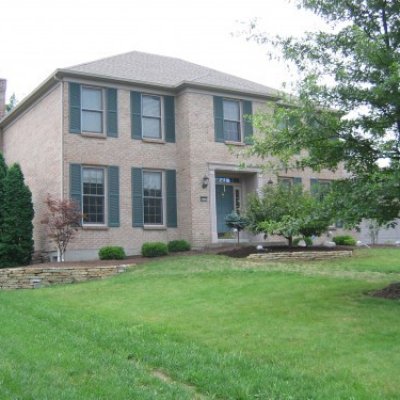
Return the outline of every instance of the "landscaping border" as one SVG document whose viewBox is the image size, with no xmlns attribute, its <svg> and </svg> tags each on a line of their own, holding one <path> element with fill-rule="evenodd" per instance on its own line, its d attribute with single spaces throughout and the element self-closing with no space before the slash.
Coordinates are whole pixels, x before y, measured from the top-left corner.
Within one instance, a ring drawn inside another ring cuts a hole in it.
<svg viewBox="0 0 400 400">
<path fill-rule="evenodd" d="M 301 251 L 293 252 L 279 252 L 263 253 L 251 254 L 246 258 L 250 260 L 271 261 L 291 261 L 289 260 L 297 261 L 320 260 L 335 258 L 350 257 L 352 256 L 352 250 L 332 250 L 328 251 L 309 251 L 299 252 Z"/>
<path fill-rule="evenodd" d="M 70 266 L 54 267 L 45 266 L 43 267 L 32 266 L 24 267 L 0 269 L 0 289 L 33 289 L 60 284 L 67 284 L 80 282 L 97 279 L 103 279 L 126 271 L 129 265 L 87 266 L 80 266 L 68 265 Z"/>
</svg>

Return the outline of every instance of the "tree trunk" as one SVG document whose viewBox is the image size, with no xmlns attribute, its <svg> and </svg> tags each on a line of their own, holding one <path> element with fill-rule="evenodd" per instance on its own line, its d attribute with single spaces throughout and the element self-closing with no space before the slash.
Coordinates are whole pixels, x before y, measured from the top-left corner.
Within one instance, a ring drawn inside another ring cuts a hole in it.
<svg viewBox="0 0 400 400">
<path fill-rule="evenodd" d="M 287 237 L 288 243 L 289 248 L 291 248 L 293 244 L 293 238 L 294 237 L 291 236 Z"/>
<path fill-rule="evenodd" d="M 240 245 L 240 232 L 241 231 L 237 230 L 237 247 L 241 246 Z"/>
</svg>

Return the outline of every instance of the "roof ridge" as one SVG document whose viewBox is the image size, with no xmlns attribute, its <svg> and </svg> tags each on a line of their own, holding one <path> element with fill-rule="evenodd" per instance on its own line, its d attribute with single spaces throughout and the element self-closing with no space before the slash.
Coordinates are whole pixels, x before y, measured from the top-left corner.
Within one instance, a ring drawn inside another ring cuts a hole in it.
<svg viewBox="0 0 400 400">
<path fill-rule="evenodd" d="M 151 56 L 166 58 L 170 59 L 177 60 L 189 63 L 196 65 L 200 67 L 207 68 L 198 64 L 196 64 L 189 61 L 187 61 L 181 58 L 163 55 L 147 52 L 140 51 L 136 50 L 132 50 L 132 51 L 125 52 L 110 56 L 104 57 L 98 59 L 83 63 L 64 68 L 66 69 L 70 69 L 79 67 L 103 61 L 105 60 L 114 58 L 128 55 L 133 53 Z"/>
</svg>

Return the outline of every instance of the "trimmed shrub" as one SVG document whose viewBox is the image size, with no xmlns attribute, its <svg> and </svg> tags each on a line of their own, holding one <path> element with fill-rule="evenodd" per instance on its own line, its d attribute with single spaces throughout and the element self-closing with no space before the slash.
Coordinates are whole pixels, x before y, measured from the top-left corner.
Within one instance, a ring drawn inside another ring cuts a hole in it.
<svg viewBox="0 0 400 400">
<path fill-rule="evenodd" d="M 124 259 L 126 255 L 125 254 L 123 247 L 117 246 L 105 246 L 101 248 L 100 249 L 98 255 L 101 260 L 110 260 L 115 259 L 117 260 Z"/>
<path fill-rule="evenodd" d="M 143 256 L 146 257 L 155 257 L 168 255 L 168 248 L 167 244 L 160 242 L 147 242 L 142 245 L 142 247 L 141 251 Z"/>
<path fill-rule="evenodd" d="M 332 238 L 333 242 L 337 245 L 341 245 L 354 246 L 356 245 L 356 241 L 352 236 L 348 235 L 342 235 L 340 236 L 336 236 Z"/>
<path fill-rule="evenodd" d="M 293 245 L 298 246 L 299 242 L 303 240 L 306 244 L 307 248 L 308 247 L 313 245 L 313 242 L 311 238 L 309 237 L 300 237 L 293 240 Z"/>
<path fill-rule="evenodd" d="M 168 248 L 169 252 L 178 252 L 189 251 L 191 248 L 191 244 L 184 240 L 173 240 L 168 243 Z"/>
</svg>

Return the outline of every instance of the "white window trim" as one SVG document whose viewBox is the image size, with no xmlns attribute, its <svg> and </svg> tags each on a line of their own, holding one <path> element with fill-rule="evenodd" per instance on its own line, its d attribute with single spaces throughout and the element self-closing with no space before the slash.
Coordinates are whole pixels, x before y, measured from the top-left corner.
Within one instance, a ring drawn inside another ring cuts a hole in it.
<svg viewBox="0 0 400 400">
<path fill-rule="evenodd" d="M 222 102 L 227 101 L 233 101 L 239 103 L 239 121 L 235 121 L 229 120 L 226 121 L 239 122 L 239 129 L 240 141 L 228 140 L 225 137 L 225 116 L 223 111 L 223 124 L 224 142 L 228 144 L 244 144 L 244 137 L 243 116 L 243 105 L 242 100 L 233 98 L 230 98 L 224 97 Z"/>
<path fill-rule="evenodd" d="M 92 136 L 100 136 L 104 137 L 106 133 L 106 129 L 105 128 L 106 124 L 105 95 L 105 89 L 101 87 L 89 85 L 81 85 L 80 89 L 81 93 L 81 101 L 80 114 L 81 122 L 80 120 L 81 126 L 81 133 L 85 135 Z M 82 114 L 83 116 L 83 111 L 92 111 L 94 110 L 89 110 L 83 109 L 82 102 L 83 104 L 83 91 L 85 88 L 88 89 L 100 90 L 101 94 L 101 106 L 102 120 L 101 118 L 102 124 L 102 131 L 100 132 L 89 131 L 83 130 L 83 121 Z"/>
<path fill-rule="evenodd" d="M 156 94 L 150 93 L 141 93 L 141 127 L 142 131 L 141 133 L 142 139 L 143 141 L 154 142 L 163 142 L 165 141 L 165 137 L 164 120 L 165 119 L 164 112 L 164 96 Z M 143 116 L 143 97 L 156 97 L 160 99 L 160 131 L 161 135 L 159 138 L 149 137 L 144 136 L 143 131 L 143 118 L 146 118 L 146 116 Z"/>
<path fill-rule="evenodd" d="M 82 215 L 82 227 L 89 228 L 103 228 L 108 226 L 107 221 L 108 216 L 107 212 L 108 208 L 108 197 L 107 192 L 108 194 L 107 179 L 107 168 L 103 166 L 93 165 L 82 165 L 81 168 L 82 169 L 81 190 L 82 213 L 83 214 L 84 203 L 83 199 L 84 195 L 83 187 L 84 183 L 83 176 L 83 170 L 92 168 L 93 169 L 99 169 L 103 170 L 104 186 L 104 223 L 85 223 Z"/>
<path fill-rule="evenodd" d="M 143 186 L 142 190 L 143 208 L 143 225 L 144 229 L 166 229 L 166 210 L 167 212 L 166 205 L 166 177 L 165 170 L 146 168 L 142 169 L 142 178 Z M 144 174 L 147 172 L 156 172 L 161 173 L 161 177 L 162 191 L 161 190 L 162 198 L 161 196 L 162 202 L 162 223 L 158 224 L 144 223 Z"/>
</svg>

